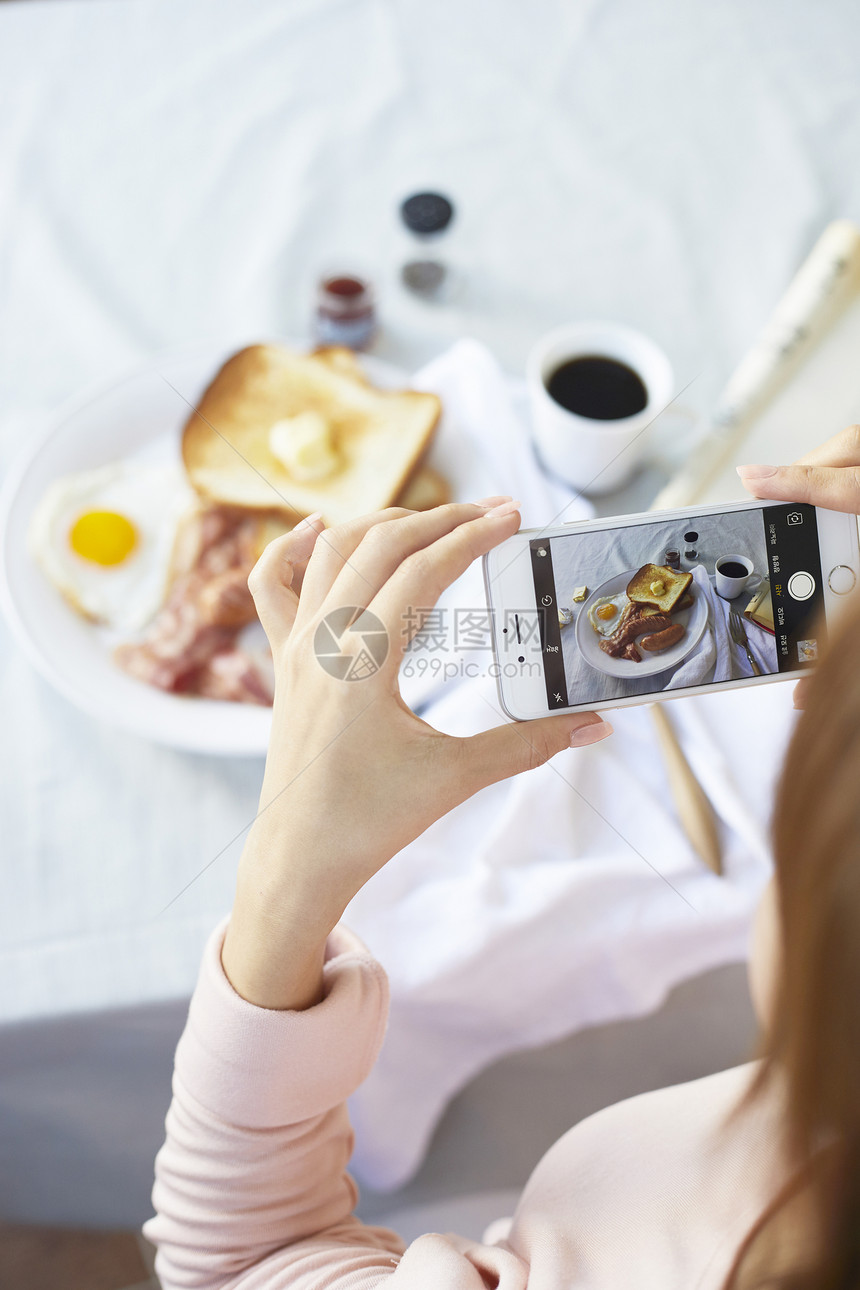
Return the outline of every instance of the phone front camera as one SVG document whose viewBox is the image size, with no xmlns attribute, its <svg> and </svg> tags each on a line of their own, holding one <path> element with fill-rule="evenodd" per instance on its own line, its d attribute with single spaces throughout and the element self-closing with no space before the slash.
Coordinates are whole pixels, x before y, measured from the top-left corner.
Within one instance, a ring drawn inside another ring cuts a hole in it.
<svg viewBox="0 0 860 1290">
<path fill-rule="evenodd" d="M 522 664 L 523 663 L 525 662 L 525 658 L 522 655 L 518 657 L 518 662 Z"/>
</svg>

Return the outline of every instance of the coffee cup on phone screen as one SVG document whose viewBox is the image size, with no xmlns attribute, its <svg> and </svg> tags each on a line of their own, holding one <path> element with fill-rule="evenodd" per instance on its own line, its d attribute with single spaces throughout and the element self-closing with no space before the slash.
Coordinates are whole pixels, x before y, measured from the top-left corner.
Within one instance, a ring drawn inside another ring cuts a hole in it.
<svg viewBox="0 0 860 1290">
<path fill-rule="evenodd" d="M 730 600 L 734 599 L 741 594 L 747 585 L 754 570 L 753 562 L 743 555 L 732 554 L 718 557 L 715 564 L 715 587 L 717 592 L 723 599 Z"/>
<path fill-rule="evenodd" d="M 652 340 L 632 329 L 603 321 L 562 326 L 536 341 L 526 363 L 535 444 L 543 466 L 579 491 L 594 495 L 611 491 L 627 481 L 641 462 L 646 446 L 646 429 L 673 399 L 673 373 L 668 358 Z"/>
</svg>

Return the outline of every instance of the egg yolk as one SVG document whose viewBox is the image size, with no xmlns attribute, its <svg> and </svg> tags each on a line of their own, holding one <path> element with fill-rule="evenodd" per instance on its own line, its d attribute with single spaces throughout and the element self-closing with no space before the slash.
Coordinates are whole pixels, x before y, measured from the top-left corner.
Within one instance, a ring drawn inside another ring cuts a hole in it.
<svg viewBox="0 0 860 1290">
<path fill-rule="evenodd" d="M 598 607 L 595 612 L 597 617 L 603 621 L 607 621 L 615 616 L 617 612 L 617 607 L 613 604 L 605 604 Z"/>
<path fill-rule="evenodd" d="M 102 566 L 114 566 L 123 562 L 134 549 L 137 543 L 137 530 L 131 521 L 119 513 L 108 511 L 90 511 L 80 516 L 75 522 L 69 533 L 69 540 L 72 550 L 81 557 Z"/>
</svg>

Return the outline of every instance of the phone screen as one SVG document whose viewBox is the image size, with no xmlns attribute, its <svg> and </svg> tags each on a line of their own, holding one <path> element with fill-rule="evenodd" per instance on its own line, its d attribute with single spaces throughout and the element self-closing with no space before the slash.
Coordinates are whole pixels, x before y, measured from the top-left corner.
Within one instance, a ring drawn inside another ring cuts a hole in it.
<svg viewBox="0 0 860 1290">
<path fill-rule="evenodd" d="M 540 634 L 548 708 L 553 709 L 802 669 L 813 665 L 823 641 L 824 623 L 822 578 L 816 508 L 796 503 L 650 521 L 613 529 L 576 531 L 529 542 L 537 614 L 533 624 Z"/>
</svg>

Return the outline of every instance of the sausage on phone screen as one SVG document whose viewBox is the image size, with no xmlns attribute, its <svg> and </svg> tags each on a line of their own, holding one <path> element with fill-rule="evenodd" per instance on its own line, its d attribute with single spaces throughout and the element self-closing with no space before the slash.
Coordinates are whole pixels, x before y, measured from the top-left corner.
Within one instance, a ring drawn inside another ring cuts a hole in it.
<svg viewBox="0 0 860 1290">
<path fill-rule="evenodd" d="M 685 633 L 685 627 L 681 624 L 676 623 L 662 631 L 645 636 L 637 643 L 641 648 L 649 652 L 660 652 L 678 643 Z"/>
</svg>

